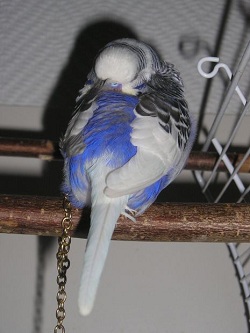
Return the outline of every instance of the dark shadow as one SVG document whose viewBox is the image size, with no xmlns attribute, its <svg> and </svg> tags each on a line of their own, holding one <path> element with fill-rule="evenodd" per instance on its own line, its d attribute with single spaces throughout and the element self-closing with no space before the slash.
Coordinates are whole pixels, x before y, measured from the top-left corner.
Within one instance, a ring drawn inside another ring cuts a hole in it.
<svg viewBox="0 0 250 333">
<path fill-rule="evenodd" d="M 89 207 L 85 207 L 82 211 L 82 213 L 80 219 L 80 220 L 76 229 L 76 231 L 74 235 L 75 236 L 79 238 L 87 238 L 90 226 L 90 220 L 91 208 Z"/>
<path fill-rule="evenodd" d="M 58 141 L 65 131 L 75 106 L 75 100 L 78 95 L 79 90 L 83 87 L 87 76 L 91 69 L 95 58 L 99 50 L 104 47 L 107 43 L 120 38 L 137 38 L 131 29 L 122 24 L 109 20 L 105 19 L 91 24 L 80 31 L 68 60 L 59 77 L 56 85 L 49 99 L 45 110 L 43 119 L 44 129 L 43 137 Z M 54 190 L 49 186 L 52 191 L 49 195 L 60 195 L 60 185 L 62 181 L 62 163 L 52 164 L 49 162 L 44 170 L 44 177 L 49 178 L 53 177 Z"/>
<path fill-rule="evenodd" d="M 107 43 L 116 39 L 128 37 L 131 38 L 136 38 L 135 34 L 131 29 L 120 23 L 106 19 L 95 22 L 81 30 L 76 40 L 72 51 L 65 66 L 62 71 L 59 77 L 56 85 L 49 99 L 45 110 L 43 119 L 44 129 L 44 134 L 46 138 L 57 140 L 65 130 L 75 105 L 75 100 L 79 91 L 84 85 L 87 75 L 92 67 L 95 58 L 99 50 L 104 47 Z"/>
<path fill-rule="evenodd" d="M 36 279 L 35 296 L 34 303 L 33 322 L 33 326 L 32 333 L 43 333 L 43 318 L 44 296 L 44 283 L 46 268 L 46 263 L 48 254 L 53 250 L 54 252 L 54 247 L 55 243 L 54 238 L 50 237 L 37 237 L 37 262 Z M 55 298 L 56 296 L 56 275 L 54 280 L 55 286 Z M 56 318 L 55 321 L 56 323 Z"/>
<path fill-rule="evenodd" d="M 238 273 L 240 272 L 236 269 L 235 260 L 232 255 L 228 245 L 227 243 L 228 248 L 229 256 L 234 264 L 235 276 L 237 279 L 239 285 L 240 291 L 240 295 L 244 300 L 245 298 L 245 293 L 243 288 L 244 288 L 242 283 L 241 282 L 242 276 Z M 249 312 L 249 310 L 247 302 L 245 302 L 247 301 L 243 302 L 244 309 L 244 313 L 246 320 L 247 328 L 247 332 L 249 333 L 250 331 L 250 323 L 248 319 L 250 315 Z M 243 265 L 243 268 L 246 263 L 246 261 Z M 238 249 L 236 250 L 240 251 Z M 238 246 L 236 247 L 238 248 Z"/>
<path fill-rule="evenodd" d="M 157 199 L 156 202 L 187 202 L 206 202 L 205 198 L 202 194 L 200 189 L 197 185 L 196 183 L 183 183 L 173 182 L 167 187 L 159 194 Z"/>
<path fill-rule="evenodd" d="M 47 162 L 50 167 L 50 172 L 46 172 L 42 177 L 31 176 L 15 175 L 10 174 L 0 175 L 1 193 L 17 195 L 28 195 L 51 196 L 59 196 L 60 194 L 59 188 L 59 184 L 61 180 L 61 174 L 58 173 L 58 169 L 62 169 L 62 161 L 57 162 Z"/>
<path fill-rule="evenodd" d="M 209 44 L 209 43 L 202 39 L 200 37 L 198 34 L 190 33 L 191 34 L 186 34 L 181 36 L 178 44 L 178 49 L 183 58 L 187 59 L 192 59 L 198 55 L 201 51 L 202 50 L 206 50 L 206 53 L 210 55 L 212 52 L 211 48 Z"/>
<path fill-rule="evenodd" d="M 45 139 L 44 133 L 40 131 L 25 130 L 13 129 L 2 129 L 0 128 L 1 137 L 5 138 L 9 138 L 32 139 Z"/>
</svg>

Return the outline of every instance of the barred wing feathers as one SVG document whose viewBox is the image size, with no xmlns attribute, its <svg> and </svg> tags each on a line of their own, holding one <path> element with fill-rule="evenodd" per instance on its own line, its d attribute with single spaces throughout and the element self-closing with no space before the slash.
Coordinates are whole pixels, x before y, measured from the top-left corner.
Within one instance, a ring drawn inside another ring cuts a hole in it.
<svg viewBox="0 0 250 333">
<path fill-rule="evenodd" d="M 171 172 L 172 179 L 180 172 L 184 165 L 192 144 L 189 142 L 195 139 L 190 137 L 192 123 L 189 116 L 187 104 L 183 95 L 183 85 L 177 71 L 176 72 L 171 64 L 164 63 L 163 69 L 161 73 L 156 73 L 147 84 L 147 91 L 140 96 L 140 101 L 135 110 L 136 118 L 132 123 L 131 143 L 137 147 L 137 151 L 136 155 L 132 157 L 130 161 L 122 167 L 109 173 L 106 180 L 107 187 L 104 193 L 110 197 L 115 197 L 134 193 L 141 190 L 155 182 L 165 175 Z"/>
</svg>

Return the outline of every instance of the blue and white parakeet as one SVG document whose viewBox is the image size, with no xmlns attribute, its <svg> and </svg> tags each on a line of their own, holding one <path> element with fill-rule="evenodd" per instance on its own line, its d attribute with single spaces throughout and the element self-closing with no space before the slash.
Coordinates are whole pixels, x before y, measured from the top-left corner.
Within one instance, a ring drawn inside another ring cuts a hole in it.
<svg viewBox="0 0 250 333">
<path fill-rule="evenodd" d="M 172 64 L 162 61 L 154 50 L 147 44 L 131 39 L 120 39 L 107 44 L 96 57 L 93 68 L 89 73 L 87 81 L 78 98 L 75 111 L 60 145 L 64 160 L 64 178 L 62 189 L 74 207 L 80 208 L 91 205 L 91 224 L 84 259 L 79 296 L 79 307 L 81 315 L 86 315 L 91 312 L 113 232 L 120 213 L 132 218 L 142 213 L 154 202 L 158 195 L 182 170 L 190 152 L 195 136 L 195 125 L 189 113 L 183 90 L 183 84 L 179 74 Z"/>
</svg>

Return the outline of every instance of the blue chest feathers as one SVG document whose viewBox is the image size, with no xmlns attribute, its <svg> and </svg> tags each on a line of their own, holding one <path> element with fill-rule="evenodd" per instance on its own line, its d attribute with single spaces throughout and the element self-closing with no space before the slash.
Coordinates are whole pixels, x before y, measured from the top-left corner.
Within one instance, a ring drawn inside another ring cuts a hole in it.
<svg viewBox="0 0 250 333">
<path fill-rule="evenodd" d="M 104 92 L 96 99 L 97 107 L 92 116 L 83 130 L 83 140 L 86 147 L 84 153 L 86 159 L 94 159 L 102 157 L 106 158 L 106 163 L 110 166 L 116 168 L 126 163 L 130 158 L 136 154 L 136 147 L 131 144 L 130 139 L 130 134 L 132 129 L 130 125 L 135 118 L 134 111 L 133 111 L 138 102 L 138 98 L 134 96 L 130 96 L 114 92 Z"/>
</svg>

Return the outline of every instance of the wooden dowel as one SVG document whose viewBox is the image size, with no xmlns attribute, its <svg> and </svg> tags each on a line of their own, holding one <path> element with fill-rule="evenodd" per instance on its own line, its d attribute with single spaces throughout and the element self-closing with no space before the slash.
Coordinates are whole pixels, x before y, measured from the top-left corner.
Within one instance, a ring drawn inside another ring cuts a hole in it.
<svg viewBox="0 0 250 333">
<path fill-rule="evenodd" d="M 30 139 L 8 138 L 0 137 L 0 155 L 5 156 L 10 156 L 27 157 L 38 158 L 48 160 L 52 160 L 63 159 L 60 153 L 59 148 L 57 143 L 50 140 L 34 139 Z"/>
<path fill-rule="evenodd" d="M 113 237 L 114 240 L 145 241 L 169 241 L 202 242 L 250 242 L 250 204 L 215 204 L 193 203 L 184 204 L 180 203 L 165 203 L 163 204 L 154 204 L 142 215 L 134 222 L 122 216 L 119 219 Z M 50 236 L 59 236 L 61 233 L 61 221 L 64 215 L 62 204 L 62 198 L 34 197 L 28 196 L 14 196 L 0 195 L 0 232 L 5 233 L 39 235 Z M 73 237 L 86 237 L 89 227 L 89 209 L 79 210 L 73 209 L 73 228 L 71 233 Z"/>
<path fill-rule="evenodd" d="M 59 150 L 58 143 L 54 142 L 50 140 L 26 139 L 10 138 L 0 138 L 0 155 L 5 156 L 11 156 L 28 157 L 39 158 L 45 160 L 61 160 L 62 158 Z M 192 151 L 186 164 L 185 169 L 191 170 L 210 171 L 212 170 L 218 158 L 218 154 L 213 152 L 202 152 Z M 245 154 L 235 153 L 228 153 L 229 158 L 234 167 L 238 167 L 237 166 L 243 158 Z M 242 166 L 239 171 L 242 173 L 250 173 L 250 157 L 248 157 Z M 227 171 L 227 170 L 222 160 L 218 168 L 218 171 Z"/>
<path fill-rule="evenodd" d="M 192 170 L 209 171 L 213 170 L 214 167 L 218 158 L 218 154 L 213 152 L 202 152 L 192 151 L 186 164 L 185 169 Z M 237 167 L 244 157 L 244 154 L 240 153 L 227 153 L 227 156 L 232 164 L 235 168 Z M 250 173 L 250 155 L 245 161 L 240 168 L 239 172 L 242 173 Z M 223 161 L 221 161 L 218 167 L 217 171 L 228 171 Z"/>
</svg>

